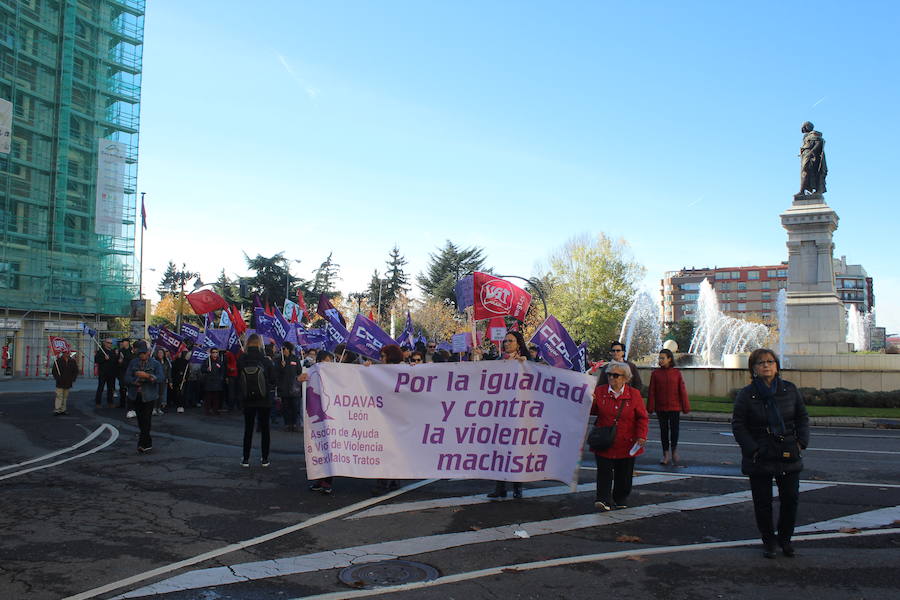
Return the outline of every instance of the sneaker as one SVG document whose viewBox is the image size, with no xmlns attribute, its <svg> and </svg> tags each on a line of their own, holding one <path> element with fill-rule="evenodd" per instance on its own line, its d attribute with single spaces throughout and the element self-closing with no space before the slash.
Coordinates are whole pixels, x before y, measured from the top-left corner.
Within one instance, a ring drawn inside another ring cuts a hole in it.
<svg viewBox="0 0 900 600">
<path fill-rule="evenodd" d="M 319 481 L 314 481 L 308 485 L 309 491 L 314 492 L 323 492 L 324 490 L 323 483 Z"/>
<path fill-rule="evenodd" d="M 250 459 L 242 459 L 241 463 L 240 463 L 242 467 L 250 468 L 249 467 L 250 465 L 249 460 Z"/>
<path fill-rule="evenodd" d="M 611 510 L 610 506 L 606 503 L 601 501 L 596 501 L 594 504 L 595 508 L 603 512 L 607 512 Z"/>
<path fill-rule="evenodd" d="M 136 412 L 133 410 L 129 410 L 126 414 L 126 418 L 135 418 L 136 416 Z"/>
<path fill-rule="evenodd" d="M 185 411 L 184 407 L 178 407 L 176 410 L 177 413 L 184 413 Z"/>
<path fill-rule="evenodd" d="M 320 486 L 321 487 L 320 492 L 325 495 L 330 495 L 334 492 L 333 491 L 332 485 L 326 482 L 322 482 Z"/>
<path fill-rule="evenodd" d="M 263 459 L 261 462 L 261 466 L 264 467 L 269 467 L 270 465 L 270 461 L 267 459 Z"/>
<path fill-rule="evenodd" d="M 152 446 L 146 447 L 140 447 L 139 445 L 138 450 L 138 452 L 141 453 L 147 453 L 151 451 L 152 450 Z"/>
<path fill-rule="evenodd" d="M 613 507 L 613 509 L 617 510 L 624 509 L 628 508 L 627 505 L 621 504 L 615 504 Z"/>
</svg>

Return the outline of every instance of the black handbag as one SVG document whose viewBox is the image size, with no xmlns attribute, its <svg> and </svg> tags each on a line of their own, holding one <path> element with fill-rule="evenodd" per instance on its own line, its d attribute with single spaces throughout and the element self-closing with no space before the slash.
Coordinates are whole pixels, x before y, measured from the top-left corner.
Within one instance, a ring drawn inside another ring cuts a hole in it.
<svg viewBox="0 0 900 600">
<path fill-rule="evenodd" d="M 624 399 L 621 403 L 612 426 L 594 427 L 589 434 L 587 440 L 589 446 L 592 451 L 602 451 L 611 447 L 614 442 L 617 430 L 617 423 L 624 407 L 625 402 Z"/>
</svg>

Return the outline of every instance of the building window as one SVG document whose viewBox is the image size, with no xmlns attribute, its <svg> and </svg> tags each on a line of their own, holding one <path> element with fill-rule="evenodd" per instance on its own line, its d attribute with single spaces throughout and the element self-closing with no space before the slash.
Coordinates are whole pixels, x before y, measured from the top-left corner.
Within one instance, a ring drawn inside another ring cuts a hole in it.
<svg viewBox="0 0 900 600">
<path fill-rule="evenodd" d="M 740 311 L 746 311 L 747 309 L 747 304 L 745 303 L 737 303 L 737 310 Z"/>
<path fill-rule="evenodd" d="M 739 292 L 737 295 L 737 299 L 740 300 L 746 300 L 747 298 L 747 293 L 745 292 Z"/>
<path fill-rule="evenodd" d="M 715 277 L 716 280 L 721 280 L 728 279 L 729 277 L 729 273 L 725 272 L 716 272 Z"/>
<path fill-rule="evenodd" d="M 763 302 L 762 305 L 762 309 L 765 310 L 771 310 L 771 303 L 769 302 Z"/>
<path fill-rule="evenodd" d="M 696 282 L 692 283 L 684 283 L 679 286 L 683 290 L 699 290 L 699 286 L 700 284 Z"/>
<path fill-rule="evenodd" d="M 730 309 L 730 303 L 726 302 L 721 305 L 721 310 L 724 311 L 729 311 Z"/>
<path fill-rule="evenodd" d="M 761 288 L 762 289 L 771 289 L 771 282 L 767 280 L 765 280 L 760 282 Z"/>
<path fill-rule="evenodd" d="M 746 282 L 738 282 L 737 285 L 737 289 L 740 290 L 745 290 L 747 289 L 747 285 Z"/>
<path fill-rule="evenodd" d="M 771 293 L 769 292 L 762 292 L 762 294 L 761 296 L 763 300 L 767 300 L 771 298 Z"/>
<path fill-rule="evenodd" d="M 783 269 L 779 269 L 778 271 L 777 269 L 777 277 L 780 278 L 786 278 L 787 276 L 787 270 Z"/>
<path fill-rule="evenodd" d="M 767 277 L 772 278 L 773 278 L 777 277 L 777 270 L 767 270 Z"/>
<path fill-rule="evenodd" d="M 731 278 L 734 279 L 740 279 L 740 272 L 731 272 Z"/>
<path fill-rule="evenodd" d="M 749 271 L 748 274 L 748 279 L 752 280 L 756 280 L 759 279 L 759 275 L 760 275 L 759 271 Z"/>
<path fill-rule="evenodd" d="M 682 300 L 697 300 L 698 298 L 698 294 L 682 294 L 681 297 Z"/>
</svg>

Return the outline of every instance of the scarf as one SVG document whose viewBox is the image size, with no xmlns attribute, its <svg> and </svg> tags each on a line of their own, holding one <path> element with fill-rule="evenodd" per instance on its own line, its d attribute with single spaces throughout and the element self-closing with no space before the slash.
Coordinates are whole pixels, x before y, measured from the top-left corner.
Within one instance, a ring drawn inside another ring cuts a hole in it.
<svg viewBox="0 0 900 600">
<path fill-rule="evenodd" d="M 770 431 L 773 435 L 780 436 L 784 436 L 786 429 L 783 419 L 777 405 L 774 390 L 777 389 L 780 379 L 776 376 L 772 387 L 768 386 L 760 377 L 755 377 L 753 383 L 755 390 L 763 400 Z"/>
</svg>

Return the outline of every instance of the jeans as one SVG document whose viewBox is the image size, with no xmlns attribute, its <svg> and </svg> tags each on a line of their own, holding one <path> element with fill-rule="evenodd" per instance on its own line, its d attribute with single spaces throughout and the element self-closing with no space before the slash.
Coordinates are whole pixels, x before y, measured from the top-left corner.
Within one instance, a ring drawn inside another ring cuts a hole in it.
<svg viewBox="0 0 900 600">
<path fill-rule="evenodd" d="M 677 447 L 679 435 L 680 411 L 657 411 L 658 420 L 659 422 L 662 447 L 664 452 L 675 451 Z"/>
<path fill-rule="evenodd" d="M 782 543 L 790 540 L 793 534 L 799 501 L 799 471 L 790 473 L 749 475 L 756 522 L 763 542 L 772 542 L 776 540 L 776 531 L 773 524 L 773 502 L 772 485 L 773 477 L 778 488 L 780 507 L 777 528 L 777 540 Z"/>
<path fill-rule="evenodd" d="M 611 459 L 595 455 L 597 468 L 596 491 L 596 500 L 609 504 L 612 498 L 612 504 L 624 505 L 631 491 L 635 457 L 616 459 Z"/>
<path fill-rule="evenodd" d="M 260 428 L 261 438 L 261 457 L 263 461 L 268 460 L 270 448 L 270 429 L 269 418 L 271 411 L 271 407 L 245 407 L 244 412 L 245 428 L 243 442 L 243 457 L 245 461 L 249 461 L 251 450 L 254 427 L 254 420 Z"/>
<path fill-rule="evenodd" d="M 138 449 L 146 449 L 152 447 L 152 439 L 150 434 L 152 417 L 152 413 L 154 406 L 154 402 L 143 402 L 141 396 L 139 396 L 133 403 L 133 407 L 137 414 L 137 419 L 140 430 L 138 445 Z"/>
</svg>

